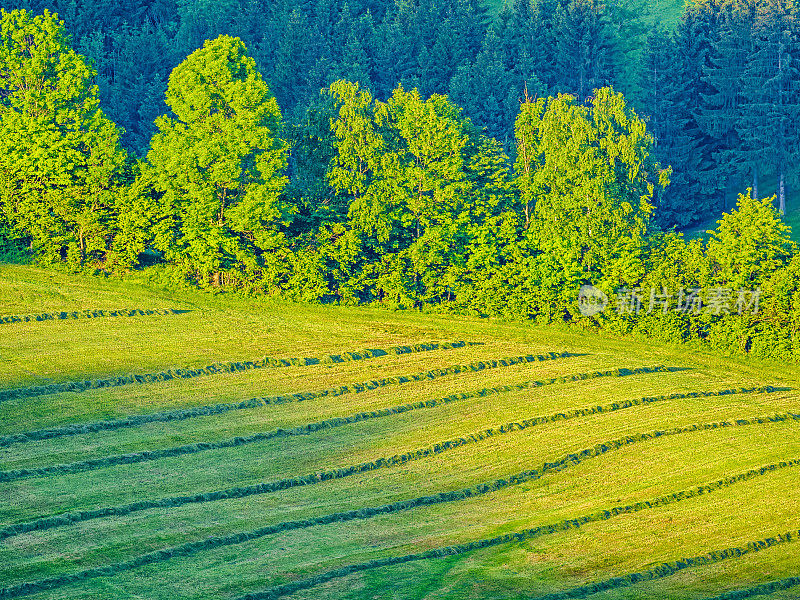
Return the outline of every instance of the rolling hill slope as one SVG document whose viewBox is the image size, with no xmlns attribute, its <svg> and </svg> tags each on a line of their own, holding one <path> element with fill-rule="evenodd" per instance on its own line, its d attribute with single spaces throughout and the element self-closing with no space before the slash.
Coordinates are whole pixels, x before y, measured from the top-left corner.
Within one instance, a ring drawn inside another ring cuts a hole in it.
<svg viewBox="0 0 800 600">
<path fill-rule="evenodd" d="M 13 316 L 0 329 L 0 598 L 297 599 L 712 598 L 730 590 L 755 590 L 772 599 L 795 597 L 800 587 L 800 529 L 798 368 L 717 356 L 683 347 L 511 323 L 360 308 L 296 305 L 268 300 L 172 292 L 106 280 L 73 277 L 24 266 L 0 265 L 0 316 Z"/>
</svg>

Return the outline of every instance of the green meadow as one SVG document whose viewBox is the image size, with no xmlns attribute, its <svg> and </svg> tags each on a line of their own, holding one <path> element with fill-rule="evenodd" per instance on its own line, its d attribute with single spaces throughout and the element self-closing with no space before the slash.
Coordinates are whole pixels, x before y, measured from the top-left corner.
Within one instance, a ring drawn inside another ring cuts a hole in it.
<svg viewBox="0 0 800 600">
<path fill-rule="evenodd" d="M 294 304 L 271 299 L 171 290 L 120 280 L 73 276 L 22 265 L 0 265 L 0 334 L 0 599 L 359 599 L 701 599 L 741 590 L 740 597 L 795 598 L 800 591 L 800 410 L 797 397 L 800 373 L 795 366 L 713 354 L 696 348 L 583 331 L 467 317 L 347 307 Z"/>
<path fill-rule="evenodd" d="M 656 0 L 642 6 L 646 10 L 645 19 L 650 24 L 661 23 L 668 28 L 673 27 L 679 20 L 683 10 L 685 2 L 682 0 Z M 486 4 L 491 14 L 495 15 L 500 12 L 506 0 L 487 0 Z"/>
</svg>

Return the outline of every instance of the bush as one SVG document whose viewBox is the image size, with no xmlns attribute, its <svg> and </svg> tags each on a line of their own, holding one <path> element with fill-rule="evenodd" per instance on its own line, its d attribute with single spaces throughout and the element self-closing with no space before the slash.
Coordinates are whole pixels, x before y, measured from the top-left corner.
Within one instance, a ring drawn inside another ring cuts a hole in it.
<svg viewBox="0 0 800 600">
<path fill-rule="evenodd" d="M 23 240 L 18 237 L 12 230 L 10 226 L 0 221 L 0 262 L 5 262 L 10 263 L 23 261 L 28 255 Z"/>
</svg>

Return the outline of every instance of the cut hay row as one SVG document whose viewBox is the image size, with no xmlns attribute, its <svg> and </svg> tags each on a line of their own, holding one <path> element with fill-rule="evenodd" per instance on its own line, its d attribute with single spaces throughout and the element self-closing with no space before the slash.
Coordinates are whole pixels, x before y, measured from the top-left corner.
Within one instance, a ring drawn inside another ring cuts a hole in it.
<svg viewBox="0 0 800 600">
<path fill-rule="evenodd" d="M 254 369 L 341 363 L 378 357 L 459 348 L 476 345 L 482 345 L 482 342 L 472 342 L 459 341 L 440 343 L 423 343 L 406 346 L 398 346 L 387 349 L 368 349 L 360 351 L 322 357 L 276 359 L 268 357 L 255 361 L 217 363 L 201 368 L 181 368 L 146 374 L 137 374 L 93 380 L 81 380 L 52 384 L 5 390 L 0 391 L 0 402 L 21 398 L 68 392 L 82 392 L 93 389 L 108 388 L 136 384 L 160 382 L 176 379 L 188 379 L 205 376 L 246 371 Z"/>
<path fill-rule="evenodd" d="M 251 531 L 212 537 L 150 552 L 121 562 L 30 582 L 21 583 L 0 590 L 0 599 L 19 597 L 42 591 L 50 590 L 94 578 L 112 576 L 144 566 L 219 548 L 240 544 L 274 534 L 337 522 L 368 519 L 379 515 L 479 496 L 536 479 L 549 472 L 556 472 L 580 463 L 583 459 L 596 457 L 626 445 L 626 438 L 596 445 L 575 455 L 571 454 L 551 462 L 545 462 L 540 471 L 528 471 L 512 477 L 478 485 L 462 490 L 388 504 L 380 507 L 367 508 L 297 521 L 283 522 Z M 776 463 L 726 477 L 714 482 L 629 505 L 620 505 L 577 518 L 459 545 L 434 549 L 423 553 L 372 560 L 358 565 L 352 565 L 313 577 L 242 597 L 245 598 L 277 598 L 355 572 L 396 564 L 466 553 L 478 549 L 524 540 L 577 528 L 587 523 L 605 521 L 619 515 L 635 513 L 697 497 L 786 468 L 794 467 L 800 464 L 800 458 Z M 681 433 L 718 428 L 718 422 L 684 428 Z M 766 417 L 762 420 L 752 420 L 749 424 L 777 422 Z"/>
<path fill-rule="evenodd" d="M 277 438 L 311 434 L 324 429 L 338 427 L 367 420 L 401 414 L 414 410 L 438 407 L 460 400 L 486 396 L 554 384 L 565 383 L 603 377 L 615 377 L 671 371 L 673 368 L 661 366 L 630 369 L 625 368 L 563 376 L 539 381 L 530 381 L 519 384 L 501 386 L 447 396 L 443 398 L 418 402 L 379 410 L 359 413 L 346 417 L 337 417 L 286 429 L 282 428 L 214 442 L 200 442 L 163 449 L 116 455 L 70 463 L 37 468 L 0 471 L 0 482 L 8 482 L 31 477 L 48 477 L 89 471 L 117 465 L 132 464 L 220 449 L 232 448 Z M 524 428 L 519 424 L 511 424 L 509 430 Z M 492 435 L 484 432 L 482 436 Z M 598 411 L 596 407 L 590 410 Z"/>
<path fill-rule="evenodd" d="M 425 552 L 394 557 L 381 558 L 340 568 L 298 581 L 273 587 L 263 591 L 246 594 L 236 600 L 261 600 L 274 599 L 358 572 L 404 563 L 458 555 L 480 549 L 522 541 L 541 536 L 577 528 L 587 523 L 607 520 L 618 514 L 628 514 L 674 502 L 682 498 L 680 492 L 651 501 L 646 501 L 613 510 L 601 511 L 574 519 L 569 519 L 556 524 L 543 526 L 462 544 L 432 549 Z M 586 458 L 594 457 L 635 443 L 665 436 L 713 429 L 800 420 L 800 415 L 789 414 L 693 425 L 631 436 L 600 444 L 575 454 L 568 455 L 552 463 L 545 463 L 544 467 L 551 471 L 558 471 L 572 464 L 578 464 Z M 698 566 L 744 554 L 741 549 L 730 549 L 694 559 L 683 559 L 687 566 Z M 779 536 L 779 542 L 771 541 L 755 542 L 746 546 L 752 552 L 777 543 L 795 541 L 798 535 Z M 592 586 L 586 586 L 581 595 L 564 597 L 581 597 L 607 589 L 598 587 L 594 592 L 588 591 Z M 644 575 L 635 574 L 618 579 L 628 581 Z M 705 491 L 693 495 L 703 495 Z M 702 562 L 706 557 L 709 562 Z"/>
<path fill-rule="evenodd" d="M 665 578 L 686 569 L 714 564 L 723 561 L 744 556 L 779 545 L 794 542 L 800 540 L 800 531 L 791 531 L 760 540 L 746 543 L 746 545 L 719 550 L 715 550 L 705 554 L 693 557 L 685 557 L 674 561 L 662 563 L 653 568 L 591 584 L 556 593 L 539 596 L 535 600 L 564 600 L 576 598 L 583 598 L 589 595 L 620 588 L 628 587 L 642 582 Z"/>
<path fill-rule="evenodd" d="M 800 585 L 800 577 L 790 577 L 784 579 L 770 582 L 749 588 L 726 592 L 722 594 L 703 600 L 742 600 L 756 596 L 771 594 L 780 591 L 787 590 Z"/>
<path fill-rule="evenodd" d="M 186 313 L 192 311 L 179 309 L 122 309 L 118 310 L 89 310 L 65 312 L 57 312 L 33 314 L 0 316 L 0 324 L 4 324 L 28 322 L 38 322 L 52 320 L 85 319 L 107 317 L 157 316 L 161 316 Z"/>
<path fill-rule="evenodd" d="M 0 530 L 0 541 L 18 535 L 35 531 L 42 531 L 109 516 L 123 516 L 140 511 L 158 508 L 167 509 L 192 504 L 234 499 L 270 493 L 302 485 L 309 485 L 375 469 L 382 465 L 387 467 L 438 454 L 447 449 L 461 446 L 451 440 L 408 454 L 381 459 L 349 469 L 337 469 L 301 477 L 287 478 L 273 482 L 232 488 L 186 496 L 175 496 L 152 500 L 143 500 L 128 504 L 67 513 L 14 524 Z M 341 515 L 358 514 L 358 518 L 370 518 L 376 515 L 431 504 L 454 501 L 488 493 L 536 479 L 549 471 L 562 469 L 567 463 L 563 459 L 553 462 L 547 462 L 538 470 L 527 471 L 494 482 L 482 484 L 463 490 L 400 502 L 371 509 L 364 509 L 304 522 L 310 526 L 327 523 L 329 518 L 336 520 L 351 520 Z M 492 436 L 529 427 L 535 424 L 599 413 L 606 413 L 666 400 L 729 395 L 737 393 L 772 393 L 776 388 L 763 388 L 681 393 L 641 399 L 554 415 L 550 417 L 539 417 L 516 424 L 509 424 L 460 439 L 471 440 L 480 435 Z M 748 472 L 748 478 L 763 474 L 774 467 L 764 467 L 757 472 Z M 795 467 L 796 461 L 780 463 L 773 468 Z M 720 481 L 719 487 L 732 484 Z"/>
<path fill-rule="evenodd" d="M 578 354 L 550 352 L 546 354 L 509 357 L 493 360 L 480 361 L 425 371 L 409 375 L 384 378 L 329 388 L 324 390 L 267 397 L 259 397 L 235 403 L 223 403 L 138 415 L 132 415 L 117 419 L 86 423 L 80 423 L 0 436 L 0 447 L 5 447 L 15 444 L 75 435 L 140 426 L 149 423 L 178 421 L 192 418 L 222 414 L 231 411 L 252 409 L 275 405 L 364 392 L 388 386 L 436 379 L 450 375 L 512 366 L 521 364 L 579 356 Z"/>
<path fill-rule="evenodd" d="M 578 528 L 586 523 L 605 519 L 587 516 L 569 521 L 460 545 L 439 548 L 416 554 L 378 559 L 344 567 L 306 579 L 243 595 L 236 600 L 271 600 L 358 572 L 415 561 L 457 555 L 483 548 L 521 541 L 561 531 Z M 643 571 L 558 593 L 539 596 L 534 600 L 563 600 L 571 598 L 582 598 L 597 593 L 666 577 L 688 568 L 705 566 L 750 554 L 779 545 L 797 541 L 800 537 L 800 531 L 791 531 L 765 539 L 750 542 L 743 546 L 714 551 L 696 557 L 684 558 Z"/>
</svg>

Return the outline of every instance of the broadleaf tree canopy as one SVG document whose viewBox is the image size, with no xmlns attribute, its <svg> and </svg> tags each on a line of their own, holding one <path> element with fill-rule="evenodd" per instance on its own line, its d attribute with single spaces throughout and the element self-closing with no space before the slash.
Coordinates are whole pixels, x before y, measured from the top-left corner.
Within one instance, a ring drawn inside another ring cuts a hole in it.
<svg viewBox="0 0 800 600">
<path fill-rule="evenodd" d="M 3 183 L 0 193 L 0 211 L 17 232 L 27 238 L 34 253 L 45 262 L 66 262 L 74 267 L 105 258 L 113 239 L 115 195 L 127 160 L 120 146 L 118 128 L 100 111 L 94 70 L 71 48 L 62 23 L 51 13 L 33 16 L 23 9 L 2 13 L 0 20 L 0 179 Z"/>
<path fill-rule="evenodd" d="M 282 200 L 282 192 L 287 182 L 285 171 L 287 164 L 286 145 L 281 138 L 282 119 L 278 105 L 240 39 L 221 35 L 192 54 L 171 73 L 166 100 L 173 114 L 160 117 L 156 122 L 159 132 L 154 137 L 147 157 L 151 167 L 144 176 L 151 178 L 158 193 L 152 209 L 158 213 L 154 226 L 154 246 L 182 271 L 202 285 L 220 285 L 223 273 L 238 280 L 259 272 L 274 252 L 285 246 L 283 228 L 290 220 L 290 207 Z"/>
</svg>

